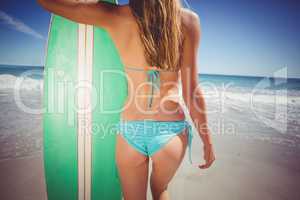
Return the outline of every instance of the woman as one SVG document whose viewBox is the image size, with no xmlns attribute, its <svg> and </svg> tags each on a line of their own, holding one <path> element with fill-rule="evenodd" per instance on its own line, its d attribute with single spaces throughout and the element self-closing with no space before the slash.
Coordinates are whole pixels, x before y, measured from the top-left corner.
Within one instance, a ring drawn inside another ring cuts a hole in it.
<svg viewBox="0 0 300 200">
<path fill-rule="evenodd" d="M 127 76 L 129 85 L 128 98 L 121 115 L 121 120 L 118 124 L 119 131 L 117 136 L 116 151 L 116 162 L 118 169 L 125 200 L 139 200 L 146 199 L 148 176 L 149 156 L 152 160 L 152 171 L 150 179 L 150 183 L 153 199 L 158 200 L 169 199 L 167 191 L 168 185 L 182 161 L 187 145 L 190 149 L 192 136 L 190 124 L 185 120 L 185 115 L 178 98 L 178 86 L 180 79 L 182 84 L 182 93 L 184 102 L 204 144 L 204 159 L 206 163 L 198 166 L 202 169 L 209 168 L 215 159 L 205 112 L 205 103 L 201 90 L 198 86 L 197 65 L 197 54 L 200 37 L 199 17 L 194 13 L 181 7 L 180 0 L 130 0 L 128 5 L 115 5 L 103 2 L 93 3 L 80 3 L 76 1 L 64 0 L 37 0 L 41 5 L 49 11 L 79 23 L 89 24 L 103 28 L 110 34 L 117 48 Z"/>
</svg>

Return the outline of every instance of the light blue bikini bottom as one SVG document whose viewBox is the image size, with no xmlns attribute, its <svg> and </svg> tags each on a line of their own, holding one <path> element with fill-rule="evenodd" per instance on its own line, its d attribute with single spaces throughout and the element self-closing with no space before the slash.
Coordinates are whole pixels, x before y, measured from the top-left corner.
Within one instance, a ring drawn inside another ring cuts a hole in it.
<svg viewBox="0 0 300 200">
<path fill-rule="evenodd" d="M 182 133 L 188 133 L 188 139 L 189 157 L 190 163 L 192 163 L 191 152 L 191 147 L 193 135 L 192 134 L 192 128 L 190 124 L 185 120 L 175 121 L 166 121 L 144 120 L 136 120 L 124 121 L 122 118 L 117 125 L 118 134 L 122 135 L 128 143 L 130 145 L 139 152 L 147 156 L 152 156 L 156 152 L 162 148 L 171 139 L 175 136 Z M 183 130 L 187 127 L 187 132 Z"/>
</svg>

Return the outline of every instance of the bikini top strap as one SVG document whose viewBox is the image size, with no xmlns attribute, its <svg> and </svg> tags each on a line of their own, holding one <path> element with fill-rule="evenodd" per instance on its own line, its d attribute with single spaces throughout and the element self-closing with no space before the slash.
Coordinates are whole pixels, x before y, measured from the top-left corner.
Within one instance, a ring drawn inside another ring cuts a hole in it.
<svg viewBox="0 0 300 200">
<path fill-rule="evenodd" d="M 149 98 L 148 99 L 148 108 L 151 108 L 152 106 L 153 97 L 154 93 L 154 89 L 159 89 L 160 87 L 160 76 L 159 76 L 160 74 L 158 70 L 149 70 L 148 72 L 147 70 L 148 80 L 148 81 L 151 85 L 151 94 Z"/>
</svg>

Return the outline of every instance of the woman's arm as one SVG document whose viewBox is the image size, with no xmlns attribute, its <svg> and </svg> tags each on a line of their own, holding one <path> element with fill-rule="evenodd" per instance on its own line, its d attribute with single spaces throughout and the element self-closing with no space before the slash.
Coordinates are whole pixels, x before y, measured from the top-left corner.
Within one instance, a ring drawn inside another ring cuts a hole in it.
<svg viewBox="0 0 300 200">
<path fill-rule="evenodd" d="M 215 159 L 212 147 L 211 135 L 210 134 L 207 122 L 206 110 L 205 101 L 198 81 L 197 51 L 198 53 L 201 32 L 200 27 L 200 21 L 198 15 L 189 11 L 185 11 L 188 13 L 183 17 L 184 35 L 184 41 L 181 73 L 183 98 L 186 105 L 189 111 L 189 113 L 194 123 L 203 142 L 204 146 L 205 153 L 204 158 L 206 160 L 206 164 L 200 166 L 200 168 L 208 168 L 212 163 Z"/>
<path fill-rule="evenodd" d="M 53 13 L 64 17 L 70 20 L 74 21 L 78 23 L 96 25 L 103 27 L 107 27 L 113 23 L 112 21 L 118 16 L 118 6 L 113 4 L 103 2 L 83 3 L 76 0 L 37 0 L 38 3 L 45 9 Z"/>
</svg>

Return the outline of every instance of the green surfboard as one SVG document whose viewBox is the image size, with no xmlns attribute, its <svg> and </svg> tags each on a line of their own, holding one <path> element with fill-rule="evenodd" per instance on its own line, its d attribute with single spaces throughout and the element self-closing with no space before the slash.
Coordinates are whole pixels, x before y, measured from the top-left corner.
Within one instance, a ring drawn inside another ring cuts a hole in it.
<svg viewBox="0 0 300 200">
<path fill-rule="evenodd" d="M 116 132 L 112 127 L 120 118 L 120 113 L 127 96 L 127 79 L 122 75 L 124 71 L 122 63 L 117 50 L 110 36 L 104 29 L 94 26 L 79 24 L 57 15 L 52 15 L 49 29 L 44 76 L 44 88 L 43 99 L 44 113 L 43 117 L 44 155 L 44 167 L 48 200 L 121 200 L 122 194 L 118 173 L 115 162 L 115 154 Z M 118 3 L 114 0 L 110 0 L 111 3 Z"/>
</svg>

